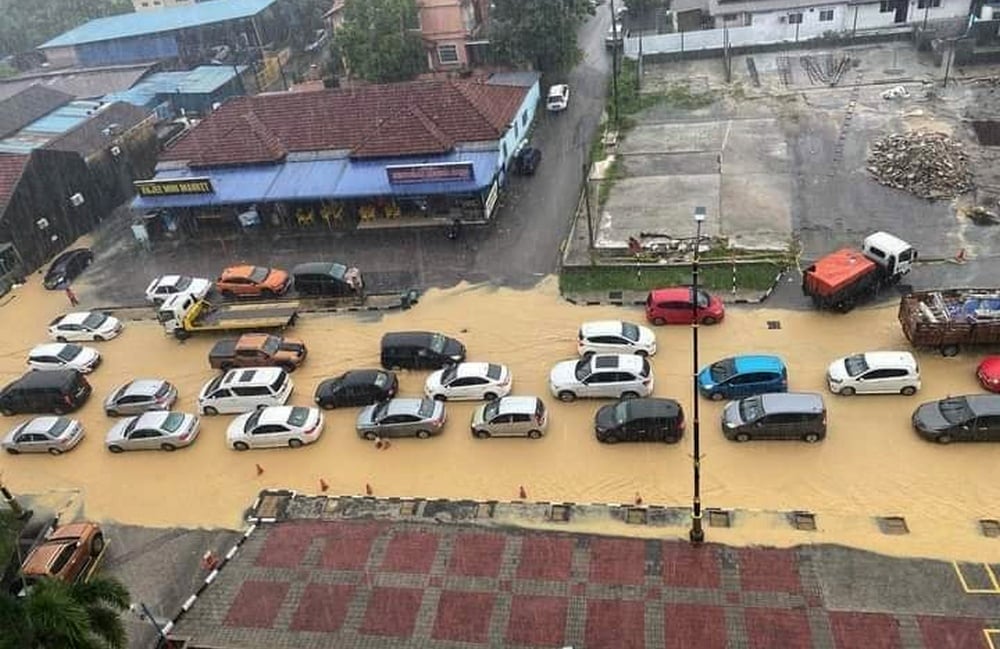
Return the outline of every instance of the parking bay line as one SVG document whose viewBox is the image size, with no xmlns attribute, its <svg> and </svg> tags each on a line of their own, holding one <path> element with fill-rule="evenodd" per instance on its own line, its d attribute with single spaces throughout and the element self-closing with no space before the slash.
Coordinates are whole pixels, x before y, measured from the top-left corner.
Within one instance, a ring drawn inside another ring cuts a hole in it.
<svg viewBox="0 0 1000 649">
<path fill-rule="evenodd" d="M 1000 583 L 991 565 L 986 563 L 979 564 L 975 563 L 962 563 L 951 561 L 963 591 L 968 594 L 1000 594 Z M 970 579 L 967 579 L 962 567 L 969 575 Z M 975 582 L 970 586 L 970 581 Z M 975 574 L 977 570 L 979 574 Z"/>
</svg>

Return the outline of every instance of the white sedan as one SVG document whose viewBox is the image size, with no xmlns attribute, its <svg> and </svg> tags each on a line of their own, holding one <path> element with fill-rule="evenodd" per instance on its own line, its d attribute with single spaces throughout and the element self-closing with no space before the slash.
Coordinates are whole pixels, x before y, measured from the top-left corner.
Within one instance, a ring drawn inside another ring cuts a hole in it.
<svg viewBox="0 0 1000 649">
<path fill-rule="evenodd" d="M 179 412 L 161 411 L 153 411 L 120 420 L 109 430 L 105 440 L 108 450 L 114 453 L 120 453 L 126 450 L 157 450 L 171 451 L 191 445 L 197 438 L 201 422 L 196 416 Z"/>
<path fill-rule="evenodd" d="M 91 373 L 101 362 L 101 356 L 95 349 L 71 343 L 49 343 L 36 346 L 29 353 L 27 364 L 34 370 L 49 370 L 74 369 L 82 373 Z"/>
<path fill-rule="evenodd" d="M 58 455 L 74 448 L 84 438 L 84 431 L 79 421 L 62 417 L 45 416 L 32 419 L 15 427 L 6 437 L 2 443 L 3 448 L 10 454 L 47 452 L 53 455 Z"/>
<path fill-rule="evenodd" d="M 578 332 L 578 351 L 581 356 L 593 353 L 619 353 L 634 354 L 642 356 L 653 356 L 656 352 L 656 337 L 652 330 L 647 327 L 619 320 L 608 320 L 604 321 L 592 321 L 583 323 Z"/>
<path fill-rule="evenodd" d="M 60 342 L 89 340 L 94 341 L 103 341 L 112 339 L 119 335 L 123 329 L 123 325 L 118 319 L 103 313 L 95 312 L 74 312 L 58 317 L 50 322 L 48 330 L 50 338 Z"/>
<path fill-rule="evenodd" d="M 209 292 L 214 284 L 209 279 L 179 275 L 165 275 L 156 278 L 150 283 L 145 292 L 146 301 L 155 304 L 160 304 L 169 297 L 179 294 L 188 294 L 198 299 L 203 299 Z"/>
<path fill-rule="evenodd" d="M 242 451 L 252 448 L 285 447 L 295 448 L 318 441 L 325 424 L 323 415 L 318 408 L 291 406 L 272 406 L 258 409 L 235 418 L 227 430 L 227 443 L 232 449 Z"/>
<path fill-rule="evenodd" d="M 512 378 L 509 369 L 503 365 L 480 362 L 462 362 L 434 372 L 426 379 L 425 392 L 428 397 L 439 400 L 493 400 L 506 395 L 511 391 Z"/>
<path fill-rule="evenodd" d="M 555 84 L 550 87 L 546 101 L 546 107 L 548 111 L 555 112 L 564 111 L 568 106 L 570 91 L 568 84 Z"/>
</svg>

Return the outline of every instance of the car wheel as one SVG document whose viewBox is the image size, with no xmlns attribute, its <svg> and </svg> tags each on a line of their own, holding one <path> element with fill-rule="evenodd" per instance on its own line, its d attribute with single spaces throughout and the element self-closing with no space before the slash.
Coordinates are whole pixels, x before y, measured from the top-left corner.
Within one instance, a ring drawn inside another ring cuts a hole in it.
<svg viewBox="0 0 1000 649">
<path fill-rule="evenodd" d="M 541 431 L 536 429 L 531 429 L 533 430 L 528 431 L 527 436 L 532 439 L 539 439 L 543 436 Z"/>
<path fill-rule="evenodd" d="M 724 395 L 718 392 L 714 392 L 710 394 L 710 399 L 713 401 L 720 401 L 724 399 Z"/>
<path fill-rule="evenodd" d="M 300 448 L 303 444 L 301 440 L 299 439 L 293 438 L 288 441 L 288 446 L 291 448 Z"/>
<path fill-rule="evenodd" d="M 738 442 L 747 442 L 750 440 L 750 436 L 746 433 L 740 433 L 735 436 L 735 440 Z"/>
<path fill-rule="evenodd" d="M 642 358 L 648 358 L 649 353 L 645 350 L 639 350 L 635 352 L 636 355 Z"/>
<path fill-rule="evenodd" d="M 249 445 L 244 442 L 238 441 L 233 444 L 233 448 L 238 451 L 245 451 L 249 450 Z"/>
<path fill-rule="evenodd" d="M 839 394 L 842 396 L 853 396 L 856 394 L 856 390 L 852 387 L 845 387 L 840 389 Z"/>
<path fill-rule="evenodd" d="M 497 399 L 498 395 L 492 392 L 486 392 L 484 395 L 484 399 L 487 401 L 493 401 Z"/>
<path fill-rule="evenodd" d="M 62 454 L 63 453 L 62 449 L 55 447 L 51 447 L 48 449 L 48 453 L 54 456 L 57 456 Z"/>
<path fill-rule="evenodd" d="M 621 399 L 626 400 L 638 398 L 639 395 L 633 391 L 626 391 L 621 394 Z"/>
<path fill-rule="evenodd" d="M 62 416 L 60 415 L 66 414 L 67 411 L 62 407 L 61 406 L 57 406 L 52 409 L 53 414 Z"/>
<path fill-rule="evenodd" d="M 57 342 L 64 343 L 68 342 L 65 336 L 57 336 L 56 339 Z"/>
<path fill-rule="evenodd" d="M 220 365 L 219 369 L 223 372 L 227 372 L 231 370 L 234 366 L 232 363 L 227 362 L 220 364 Z"/>
<path fill-rule="evenodd" d="M 15 411 L 8 408 L 2 408 L 4 409 L 0 409 L 0 413 L 1 413 L 5 416 L 12 416 L 16 414 Z"/>
<path fill-rule="evenodd" d="M 657 317 L 652 320 L 652 324 L 659 326 L 665 325 L 665 321 L 663 318 Z"/>
<path fill-rule="evenodd" d="M 219 414 L 217 409 L 211 406 L 207 406 L 203 408 L 203 414 L 209 416 L 214 416 Z"/>
<path fill-rule="evenodd" d="M 91 555 L 95 557 L 99 555 L 103 552 L 105 545 L 103 534 L 99 533 L 96 534 L 91 543 L 90 551 Z"/>
<path fill-rule="evenodd" d="M 335 408 L 335 404 L 332 402 L 325 402 L 321 401 L 317 403 L 322 409 L 327 410 L 331 410 Z"/>
<path fill-rule="evenodd" d="M 107 409 L 109 410 L 106 410 L 106 416 L 111 417 L 115 417 L 119 416 L 119 413 L 115 410 L 111 409 Z"/>
<path fill-rule="evenodd" d="M 260 296 L 265 299 L 274 299 L 276 296 L 275 292 L 269 289 L 264 289 L 260 291 Z"/>
<path fill-rule="evenodd" d="M 366 431 L 363 435 L 366 440 L 372 441 L 376 440 L 378 436 L 377 435 L 374 431 Z"/>
<path fill-rule="evenodd" d="M 415 436 L 420 439 L 426 439 L 430 437 L 430 432 L 426 430 L 420 430 L 416 432 Z"/>
<path fill-rule="evenodd" d="M 226 299 L 231 299 L 235 297 L 235 295 L 232 291 L 226 290 L 222 290 L 220 293 L 223 298 Z"/>
<path fill-rule="evenodd" d="M 803 437 L 803 441 L 809 443 L 815 443 L 819 441 L 819 435 L 814 433 L 810 433 Z"/>
<path fill-rule="evenodd" d="M 434 394 L 433 399 L 437 401 L 443 401 L 441 402 L 447 401 L 447 396 L 443 394 Z"/>
<path fill-rule="evenodd" d="M 174 445 L 170 443 L 163 443 L 160 448 L 164 451 L 170 452 L 175 451 L 177 447 Z"/>
<path fill-rule="evenodd" d="M 951 435 L 944 434 L 940 435 L 936 438 L 936 442 L 940 444 L 947 444 L 951 443 L 952 439 Z"/>
<path fill-rule="evenodd" d="M 941 354 L 946 357 L 952 357 L 956 356 L 959 352 L 959 346 L 954 344 L 946 345 L 941 347 Z"/>
<path fill-rule="evenodd" d="M 905 396 L 913 396 L 916 392 L 916 388 L 913 386 L 907 386 L 901 389 L 900 393 Z"/>
<path fill-rule="evenodd" d="M 99 334 L 95 334 L 93 338 L 94 342 L 104 342 L 105 338 Z"/>
<path fill-rule="evenodd" d="M 571 402 L 575 401 L 576 397 L 575 393 L 568 391 L 562 391 L 558 393 L 558 397 L 561 401 L 566 402 Z"/>
<path fill-rule="evenodd" d="M 488 431 L 484 430 L 474 430 L 474 436 L 479 439 L 488 439 L 492 436 Z"/>
<path fill-rule="evenodd" d="M 703 318 L 702 319 L 700 323 L 700 324 L 705 325 L 712 325 L 716 324 L 717 320 L 713 317 L 711 316 L 707 316 Z"/>
<path fill-rule="evenodd" d="M 608 434 L 603 437 L 599 438 L 599 441 L 610 444 L 615 444 L 619 442 L 618 436 L 612 434 Z"/>
<path fill-rule="evenodd" d="M 120 453 L 125 452 L 123 448 L 117 445 L 110 445 L 108 448 L 109 451 L 113 453 Z"/>
</svg>

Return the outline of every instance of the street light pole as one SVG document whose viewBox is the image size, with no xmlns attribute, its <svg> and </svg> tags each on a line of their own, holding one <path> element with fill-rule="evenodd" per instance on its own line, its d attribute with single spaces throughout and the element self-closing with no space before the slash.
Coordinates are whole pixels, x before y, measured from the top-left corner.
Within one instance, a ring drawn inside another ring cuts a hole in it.
<svg viewBox="0 0 1000 649">
<path fill-rule="evenodd" d="M 693 438 L 693 487 L 692 524 L 689 534 L 689 541 L 695 545 L 701 544 L 705 537 L 702 525 L 702 518 L 700 488 L 700 432 L 698 379 L 699 365 L 698 314 L 699 258 L 702 225 L 706 217 L 706 208 L 698 205 L 693 212 L 696 226 L 696 234 L 692 265 L 692 351 L 693 367 L 692 375 L 693 397 L 693 420 L 692 424 Z"/>
</svg>

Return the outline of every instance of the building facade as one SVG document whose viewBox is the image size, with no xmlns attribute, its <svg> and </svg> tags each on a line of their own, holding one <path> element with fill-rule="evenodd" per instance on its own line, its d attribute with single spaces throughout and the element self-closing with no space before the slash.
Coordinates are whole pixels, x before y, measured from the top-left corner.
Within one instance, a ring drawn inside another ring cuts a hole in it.
<svg viewBox="0 0 1000 649">
<path fill-rule="evenodd" d="M 135 12 L 141 12 L 150 11 L 177 6 L 194 4 L 194 0 L 132 0 L 132 2 Z"/>
</svg>

